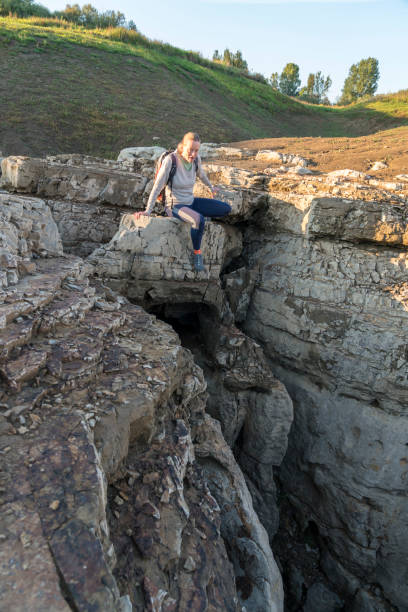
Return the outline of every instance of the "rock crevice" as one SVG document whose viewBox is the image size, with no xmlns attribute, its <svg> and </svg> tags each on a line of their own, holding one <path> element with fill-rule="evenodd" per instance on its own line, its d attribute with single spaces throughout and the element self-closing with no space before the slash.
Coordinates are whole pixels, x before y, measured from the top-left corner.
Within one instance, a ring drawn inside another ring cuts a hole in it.
<svg viewBox="0 0 408 612">
<path fill-rule="evenodd" d="M 182 347 L 174 330 L 114 290 L 116 275 L 102 274 L 97 253 L 86 262 L 76 255 L 62 253 L 58 231 L 45 201 L 30 197 L 30 208 L 39 207 L 48 222 L 37 227 L 21 225 L 9 212 L 29 201 L 25 195 L 7 194 L 0 203 L 2 216 L 9 219 L 5 234 L 17 237 L 12 244 L 4 241 L 6 257 L 22 257 L 16 246 L 24 238 L 28 246 L 24 256 L 24 267 L 15 265 L 16 275 L 9 275 L 1 293 L 0 432 L 3 545 L 0 556 L 4 570 L 1 585 L 3 603 L 15 610 L 99 610 L 103 611 L 205 609 L 242 611 L 248 603 L 253 611 L 283 610 L 282 581 L 265 531 L 255 513 L 245 479 L 215 421 L 206 413 L 206 383 L 189 350 Z M 208 278 L 198 288 L 187 263 L 183 292 L 192 291 L 194 303 L 208 304 L 219 317 L 232 318 L 219 278 L 220 269 L 241 247 L 235 229 L 209 225 L 209 249 L 214 253 Z M 145 275 L 132 252 L 132 267 L 125 272 L 138 283 Z M 168 298 L 157 283 L 155 305 Z M 31 192 L 37 193 L 33 182 L 26 180 Z M 160 260 L 162 246 L 154 256 Z M 121 292 L 129 294 L 127 284 Z"/>
<path fill-rule="evenodd" d="M 325 176 L 274 167 L 258 173 L 217 163 L 214 146 L 209 146 L 207 171 L 233 209 L 223 223 L 208 222 L 204 241 L 207 272 L 197 276 L 190 263 L 188 227 L 161 216 L 137 222 L 126 216 L 115 234 L 121 215 L 144 207 L 151 183 L 154 152 L 133 152 L 116 163 L 72 156 L 41 160 L 10 158 L 3 160 L 3 182 L 12 193 L 2 195 L 3 235 L 0 255 L 7 264 L 2 287 L 0 354 L 3 450 L 17 470 L 14 478 L 28 482 L 22 458 L 30 440 L 52 425 L 80 431 L 99 457 L 101 479 L 92 500 L 82 503 L 82 484 L 70 502 L 70 520 L 50 543 L 55 560 L 63 550 L 68 568 L 60 572 L 78 609 L 108 596 L 112 610 L 123 609 L 129 595 L 135 609 L 173 610 L 197 600 L 206 609 L 283 610 L 281 582 L 268 542 L 277 533 L 280 501 L 280 527 L 276 541 L 287 587 L 288 610 L 406 612 L 407 432 L 406 398 L 408 371 L 405 331 L 407 319 L 407 185 L 387 183 L 348 170 Z M 48 547 L 48 523 L 65 503 L 65 492 L 51 500 L 39 481 L 37 498 L 26 484 L 21 497 L 10 499 L 10 516 L 21 516 L 21 529 L 6 536 L 28 556 L 34 552 L 25 542 L 23 510 L 28 507 L 39 530 L 38 546 Z M 82 536 L 91 549 L 99 541 L 98 566 L 89 575 L 107 577 L 95 584 L 84 582 L 79 593 L 73 587 L 78 577 L 71 573 L 69 541 Z M 21 227 L 10 198 L 28 208 L 36 201 L 50 224 Z M 65 610 L 55 570 L 48 573 L 44 594 Z M 87 224 L 96 210 L 102 213 L 88 238 L 78 219 Z M 67 256 L 62 254 L 49 209 L 53 212 Z M 181 338 L 171 328 L 140 307 L 171 321 Z M 197 185 L 197 195 L 205 195 L 204 187 Z M 223 584 L 216 578 L 223 566 Z M 247 150 L 236 158 L 250 159 Z M 86 263 L 78 257 L 90 254 Z"/>
</svg>

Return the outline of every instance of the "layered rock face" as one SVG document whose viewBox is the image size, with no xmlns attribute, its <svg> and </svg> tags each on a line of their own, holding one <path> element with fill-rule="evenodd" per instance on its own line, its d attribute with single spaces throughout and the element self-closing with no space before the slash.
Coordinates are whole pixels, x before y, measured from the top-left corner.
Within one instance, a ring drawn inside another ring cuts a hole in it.
<svg viewBox="0 0 408 612">
<path fill-rule="evenodd" d="M 189 226 L 175 219 L 165 218 L 141 217 L 136 221 L 133 215 L 124 215 L 118 231 L 109 244 L 94 251 L 88 260 L 95 266 L 96 274 L 100 277 L 106 279 L 112 287 L 141 303 L 147 306 L 159 303 L 198 302 L 213 308 L 223 316 L 228 316 L 229 309 L 221 287 L 220 276 L 221 268 L 229 263 L 233 257 L 238 256 L 242 250 L 241 235 L 237 230 L 212 223 L 208 224 L 203 243 L 206 254 L 206 271 L 196 273 L 192 265 L 192 251 Z"/>
<path fill-rule="evenodd" d="M 49 253 L 32 234 L 38 226 L 25 227 L 26 252 L 16 212 L 4 214 L 2 256 L 9 266 L 3 278 L 4 306 L 0 315 L 5 331 L 2 364 L 4 432 L 15 439 L 1 447 L 14 466 L 22 465 L 17 453 L 51 430 L 44 428 L 76 417 L 84 430 L 86 454 L 99 478 L 92 512 L 85 513 L 80 492 L 91 487 L 80 480 L 69 509 L 72 530 L 53 543 L 46 517 L 55 515 L 65 495 L 36 502 L 37 485 L 24 476 L 22 513 L 28 507 L 51 553 L 47 568 L 66 554 L 65 542 L 82 533 L 98 541 L 99 586 L 86 583 L 79 595 L 68 561 L 56 563 L 64 585 L 59 603 L 87 610 L 81 597 L 109 598 L 112 611 L 128 605 L 128 595 L 136 609 L 212 609 L 281 610 L 282 596 L 279 576 L 255 509 L 272 540 L 279 522 L 273 473 L 279 465 L 279 485 L 283 498 L 281 521 L 290 563 L 281 557 L 290 585 L 289 610 L 391 612 L 408 610 L 407 575 L 407 361 L 405 331 L 407 316 L 407 183 L 386 183 L 348 169 L 325 176 L 305 173 L 296 155 L 284 160 L 269 154 L 269 159 L 286 165 L 256 173 L 216 162 L 216 147 L 209 145 L 207 171 L 233 209 L 222 224 L 208 222 L 203 245 L 207 271 L 196 275 L 191 266 L 188 226 L 160 216 L 136 222 L 124 213 L 144 207 L 151 182 L 154 152 L 133 152 L 116 163 L 71 156 L 38 160 L 11 158 L 3 161 L 3 182 L 9 190 L 31 195 L 6 194 L 4 198 L 26 201 L 26 211 L 41 194 L 44 216 L 48 205 L 57 223 L 66 252 L 90 256 L 86 263 L 73 255 L 62 257 L 57 238 Z M 65 462 L 80 454 L 69 435 L 60 434 L 58 446 L 71 449 L 49 461 L 60 480 L 70 473 Z M 312 536 L 315 573 L 304 574 L 294 532 L 307 540 Z M 169 326 L 129 302 L 126 297 L 175 324 L 186 350 Z M 26 468 L 49 469 L 31 449 Z M 12 540 L 26 555 L 25 536 L 24 524 Z M 26 388 L 33 379 L 41 390 L 39 396 Z M 99 218 L 92 235 L 90 230 L 94 212 Z M 75 423 L 67 421 L 70 432 L 77 432 Z M 208 195 L 198 183 L 196 195 Z M 59 534 L 67 518 L 51 532 Z M 246 159 L 250 154 L 245 150 L 235 158 Z M 62 591 L 48 589 L 57 600 Z M 55 569 L 47 577 L 55 585 Z"/>
<path fill-rule="evenodd" d="M 260 342 L 270 359 L 274 373 L 286 386 L 294 403 L 295 420 L 289 438 L 289 447 L 280 472 L 280 481 L 303 531 L 312 525 L 319 552 L 318 564 L 331 584 L 336 587 L 343 601 L 323 595 L 324 586 L 316 582 L 306 599 L 304 592 L 313 584 L 301 575 L 297 580 L 300 590 L 291 604 L 309 610 L 337 610 L 343 606 L 353 610 L 407 610 L 407 530 L 408 506 L 406 480 L 408 421 L 406 411 L 408 369 L 405 336 L 407 318 L 406 285 L 407 256 L 406 251 L 408 189 L 401 183 L 383 183 L 368 176 L 351 176 L 352 172 L 339 172 L 327 177 L 315 176 L 302 180 L 279 175 L 279 169 L 271 169 L 272 178 L 239 170 L 230 171 L 219 166 L 209 166 L 211 178 L 223 177 L 229 191 L 240 192 L 240 196 L 254 212 L 244 234 L 245 274 L 241 271 L 230 283 L 239 285 L 253 273 L 257 276 L 243 328 L 247 334 Z"/>
<path fill-rule="evenodd" d="M 128 160 L 115 162 L 81 155 L 61 155 L 41 159 L 22 157 L 9 157 L 3 159 L 1 185 L 8 190 L 33 195 L 41 198 L 47 202 L 62 237 L 64 250 L 82 256 L 86 256 L 103 243 L 109 242 L 116 231 L 123 213 L 144 207 L 151 185 L 152 162 L 151 158 L 142 158 L 137 161 Z"/>
<path fill-rule="evenodd" d="M 45 200 L 12 194 L 0 194 L 2 257 L 7 264 L 0 300 L 0 439 L 2 511 L 0 564 L 2 569 L 1 597 L 4 607 L 16 610 L 98 610 L 102 611 L 155 610 L 245 610 L 282 612 L 283 608 L 282 582 L 265 530 L 255 512 L 245 479 L 222 435 L 220 426 L 205 412 L 207 397 L 204 375 L 171 327 L 117 293 L 94 276 L 95 268 L 76 255 L 63 253 L 57 228 Z M 218 272 L 238 243 L 233 230 L 210 229 L 214 261 L 210 281 L 222 292 Z M 186 274 L 192 292 L 196 279 Z"/>
<path fill-rule="evenodd" d="M 284 487 L 305 526 L 311 521 L 318 527 L 320 542 L 324 551 L 320 563 L 329 580 L 340 587 L 344 597 L 356 595 L 352 609 L 388 610 L 387 600 L 400 610 L 407 610 L 407 530 L 408 506 L 406 480 L 408 423 L 406 406 L 408 371 L 405 330 L 407 325 L 406 276 L 408 257 L 404 249 L 407 217 L 404 207 L 383 204 L 312 198 L 279 198 L 275 193 L 264 221 L 264 234 L 248 232 L 251 257 L 262 263 L 259 281 L 255 289 L 245 325 L 246 332 L 261 341 L 274 366 L 274 371 L 287 387 L 295 405 L 295 419 L 280 476 Z M 372 597 L 373 589 L 377 596 L 363 608 L 360 600 Z"/>
</svg>

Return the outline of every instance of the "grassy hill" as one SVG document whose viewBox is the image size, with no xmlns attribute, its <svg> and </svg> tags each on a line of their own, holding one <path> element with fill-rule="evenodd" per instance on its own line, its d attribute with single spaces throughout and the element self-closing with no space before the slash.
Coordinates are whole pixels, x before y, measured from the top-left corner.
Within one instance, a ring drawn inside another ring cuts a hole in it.
<svg viewBox="0 0 408 612">
<path fill-rule="evenodd" d="M 359 136 L 408 124 L 408 91 L 392 96 L 380 96 L 367 103 L 361 103 L 346 107 L 325 107 L 301 103 L 274 91 L 270 86 L 244 76 L 237 71 L 214 63 L 195 54 L 149 40 L 137 33 L 121 29 L 92 31 L 51 20 L 0 18 L 0 150 L 5 154 L 41 155 L 60 152 L 78 152 L 114 158 L 122 147 L 152 144 L 153 137 L 159 137 L 158 143 L 167 146 L 174 144 L 185 131 L 193 129 L 200 133 L 204 141 L 222 142 L 286 136 Z"/>
</svg>

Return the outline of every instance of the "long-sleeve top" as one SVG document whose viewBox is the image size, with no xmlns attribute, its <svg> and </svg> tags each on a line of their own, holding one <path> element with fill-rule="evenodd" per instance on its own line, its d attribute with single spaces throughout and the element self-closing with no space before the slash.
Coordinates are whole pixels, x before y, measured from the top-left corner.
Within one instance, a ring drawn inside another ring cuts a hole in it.
<svg viewBox="0 0 408 612">
<path fill-rule="evenodd" d="M 197 156 L 198 167 L 196 172 L 196 166 L 194 161 L 191 165 L 191 169 L 186 168 L 180 155 L 176 151 L 175 154 L 177 167 L 172 182 L 172 190 L 167 184 L 172 164 L 171 154 L 166 156 L 160 168 L 149 197 L 145 212 L 150 215 L 158 196 L 166 185 L 166 206 L 183 205 L 192 205 L 194 198 L 193 191 L 196 178 L 196 174 L 206 186 L 212 189 L 212 185 L 202 167 L 201 158 Z"/>
</svg>

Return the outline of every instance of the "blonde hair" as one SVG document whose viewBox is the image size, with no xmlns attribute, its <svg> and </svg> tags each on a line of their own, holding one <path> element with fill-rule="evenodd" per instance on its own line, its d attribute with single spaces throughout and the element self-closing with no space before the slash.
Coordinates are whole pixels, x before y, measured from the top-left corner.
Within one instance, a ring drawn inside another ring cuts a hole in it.
<svg viewBox="0 0 408 612">
<path fill-rule="evenodd" d="M 178 153 L 182 154 L 181 153 L 186 140 L 192 140 L 200 143 L 200 137 L 198 133 L 192 132 L 187 132 L 183 137 L 181 141 L 178 143 L 177 148 Z"/>
</svg>

